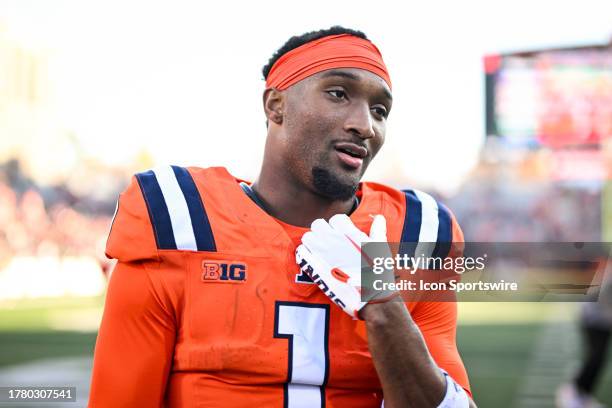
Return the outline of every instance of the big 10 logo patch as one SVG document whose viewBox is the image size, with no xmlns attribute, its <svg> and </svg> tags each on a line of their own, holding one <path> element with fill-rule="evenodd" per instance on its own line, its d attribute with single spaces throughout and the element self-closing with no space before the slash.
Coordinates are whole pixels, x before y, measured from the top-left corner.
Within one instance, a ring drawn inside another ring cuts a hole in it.
<svg viewBox="0 0 612 408">
<path fill-rule="evenodd" d="M 216 282 L 239 283 L 245 282 L 247 275 L 247 264 L 240 262 L 217 261 L 211 260 L 206 260 L 201 263 L 202 269 L 202 276 L 201 278 L 203 282 Z"/>
</svg>

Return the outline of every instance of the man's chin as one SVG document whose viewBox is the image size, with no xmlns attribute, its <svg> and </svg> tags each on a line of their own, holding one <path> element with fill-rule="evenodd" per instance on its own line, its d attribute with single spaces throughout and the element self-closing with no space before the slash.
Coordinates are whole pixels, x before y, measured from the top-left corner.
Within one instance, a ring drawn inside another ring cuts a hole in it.
<svg viewBox="0 0 612 408">
<path fill-rule="evenodd" d="M 345 201 L 354 196 L 358 188 L 359 180 L 347 180 L 346 178 L 342 178 L 325 168 L 315 166 L 312 170 L 313 185 L 316 191 L 323 196 L 334 200 Z"/>
</svg>

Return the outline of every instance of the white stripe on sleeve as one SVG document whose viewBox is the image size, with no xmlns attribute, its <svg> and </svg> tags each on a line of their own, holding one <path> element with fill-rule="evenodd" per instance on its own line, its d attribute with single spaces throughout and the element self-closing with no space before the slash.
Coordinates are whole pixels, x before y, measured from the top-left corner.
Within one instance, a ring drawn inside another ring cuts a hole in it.
<svg viewBox="0 0 612 408">
<path fill-rule="evenodd" d="M 186 200 L 171 166 L 161 166 L 153 169 L 167 205 L 171 221 L 174 237 L 178 250 L 197 250 L 197 245 L 190 215 Z"/>
<path fill-rule="evenodd" d="M 421 226 L 419 236 L 419 243 L 416 248 L 415 255 L 416 257 L 423 256 L 427 258 L 431 256 L 435 248 L 435 245 L 438 238 L 438 229 L 439 225 L 438 212 L 438 206 L 436 200 L 428 194 L 418 190 L 414 190 L 417 197 L 421 202 Z"/>
</svg>

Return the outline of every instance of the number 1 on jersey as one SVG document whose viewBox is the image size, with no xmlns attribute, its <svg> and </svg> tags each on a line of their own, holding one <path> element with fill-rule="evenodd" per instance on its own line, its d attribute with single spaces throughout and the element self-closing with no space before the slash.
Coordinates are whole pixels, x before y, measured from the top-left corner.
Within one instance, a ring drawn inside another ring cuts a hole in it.
<svg viewBox="0 0 612 408">
<path fill-rule="evenodd" d="M 302 408 L 325 407 L 325 386 L 327 382 L 329 371 L 329 355 L 328 344 L 329 322 L 329 305 L 294 302 L 276 301 L 275 306 L 275 324 L 274 337 L 288 339 L 288 369 L 287 382 L 284 388 L 284 408 Z"/>
</svg>

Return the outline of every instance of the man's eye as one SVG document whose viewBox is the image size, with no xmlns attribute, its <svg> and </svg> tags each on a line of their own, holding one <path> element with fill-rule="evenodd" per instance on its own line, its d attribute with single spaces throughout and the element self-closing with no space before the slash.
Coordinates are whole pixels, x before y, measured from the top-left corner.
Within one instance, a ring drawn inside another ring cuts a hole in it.
<svg viewBox="0 0 612 408">
<path fill-rule="evenodd" d="M 383 118 L 387 118 L 388 114 L 388 112 L 385 108 L 381 107 L 373 107 L 372 110 L 378 115 Z"/>
<path fill-rule="evenodd" d="M 338 99 L 343 99 L 346 97 L 346 93 L 344 91 L 340 90 L 328 90 L 327 93 Z"/>
</svg>

